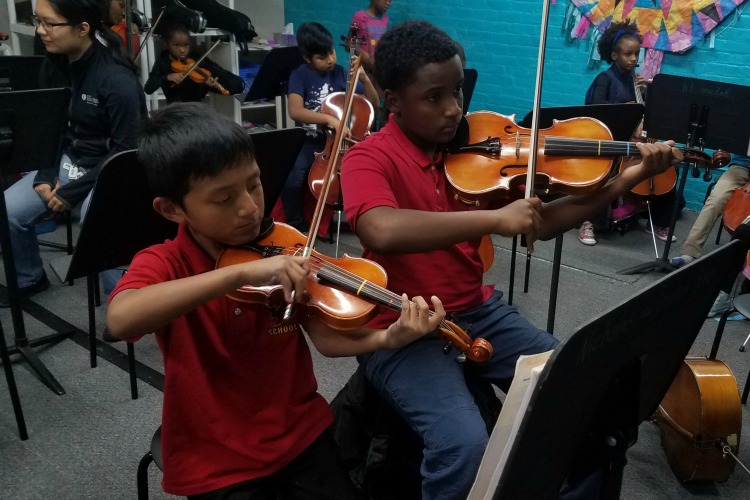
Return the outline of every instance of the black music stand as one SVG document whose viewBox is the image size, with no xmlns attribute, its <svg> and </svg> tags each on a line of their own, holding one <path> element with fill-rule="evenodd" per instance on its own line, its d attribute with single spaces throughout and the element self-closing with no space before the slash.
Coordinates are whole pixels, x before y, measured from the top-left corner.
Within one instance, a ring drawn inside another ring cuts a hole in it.
<svg viewBox="0 0 750 500">
<path fill-rule="evenodd" d="M 660 74 L 655 76 L 649 92 L 645 115 L 644 128 L 649 138 L 671 139 L 688 147 L 705 148 L 746 155 L 750 154 L 750 87 L 720 82 Z M 675 269 L 668 260 L 677 216 L 689 169 L 690 162 L 683 162 L 682 174 L 679 180 L 670 226 L 662 256 L 653 261 L 622 270 L 617 273 L 626 275 L 654 271 L 669 272 Z M 707 166 L 704 176 L 706 182 L 711 180 L 711 172 Z M 693 170 L 694 178 L 700 175 L 696 166 Z"/>
<path fill-rule="evenodd" d="M 733 241 L 674 273 L 667 276 L 582 327 L 557 347 L 547 362 L 531 397 L 505 466 L 501 472 L 493 498 L 556 498 L 565 478 L 579 473 L 586 477 L 591 470 L 601 471 L 600 498 L 619 499 L 627 448 L 636 443 L 639 423 L 651 417 L 668 389 L 701 328 L 727 272 L 743 258 L 741 244 Z"/>
<path fill-rule="evenodd" d="M 261 100 L 269 100 L 281 95 L 281 115 L 283 121 L 287 114 L 285 97 L 287 93 L 288 80 L 291 72 L 305 62 L 298 46 L 289 47 L 276 47 L 271 49 L 263 60 L 256 76 L 247 92 L 234 96 L 242 102 L 251 102 Z M 282 124 L 277 124 L 277 128 L 282 128 Z"/>
<path fill-rule="evenodd" d="M 5 195 L 4 176 L 28 171 L 30 167 L 56 168 L 59 161 L 61 139 L 66 126 L 68 105 L 70 98 L 70 89 L 49 89 L 7 92 L 0 93 L 0 128 L 3 137 L 0 158 L 0 182 L 3 192 L 0 198 L 0 242 L 15 336 L 15 345 L 8 349 L 9 354 L 20 354 L 42 382 L 59 396 L 66 392 L 34 352 L 33 347 L 59 341 L 71 335 L 74 331 L 60 332 L 30 341 L 27 337 L 18 292 L 16 270 L 12 252 Z M 45 120 L 38 120 L 39 116 L 44 116 Z"/>
<path fill-rule="evenodd" d="M 597 119 L 604 123 L 611 132 L 613 141 L 629 141 L 634 131 L 644 116 L 644 105 L 634 103 L 625 103 L 623 104 L 605 104 L 540 108 L 539 113 L 539 129 L 551 127 L 554 120 L 562 120 L 581 117 L 589 117 Z M 559 234 L 555 240 L 555 245 L 548 311 L 547 331 L 553 334 L 563 239 L 563 235 Z M 514 282 L 515 276 L 515 264 L 517 244 L 517 237 L 513 237 L 511 253 L 510 280 L 508 295 L 508 303 L 512 304 Z M 530 268 L 530 259 L 527 259 L 526 264 L 524 283 L 524 294 L 528 291 Z M 529 128 L 534 114 L 530 111 L 518 125 Z"/>
<path fill-rule="evenodd" d="M 40 73 L 43 61 L 47 58 L 43 56 L 5 56 L 0 58 L 0 92 L 5 91 L 33 90 L 40 88 Z"/>
<path fill-rule="evenodd" d="M 462 85 L 463 103 L 463 113 L 465 114 L 468 112 L 478 77 L 478 70 L 470 68 L 464 68 L 464 81 Z"/>
</svg>

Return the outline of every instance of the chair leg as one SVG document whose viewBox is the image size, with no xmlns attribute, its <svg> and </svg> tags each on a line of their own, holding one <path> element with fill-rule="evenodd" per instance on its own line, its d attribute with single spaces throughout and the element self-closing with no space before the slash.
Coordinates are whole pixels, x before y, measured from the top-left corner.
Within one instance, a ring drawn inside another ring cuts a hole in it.
<svg viewBox="0 0 750 500">
<path fill-rule="evenodd" d="M 131 397 L 133 400 L 138 399 L 137 377 L 135 360 L 134 347 L 133 342 L 127 342 L 127 349 L 128 359 L 129 373 L 131 392 Z"/>
<path fill-rule="evenodd" d="M 716 357 L 720 343 L 727 320 L 729 316 L 733 311 L 733 307 L 722 313 L 718 326 L 711 351 L 709 355 L 709 359 L 716 359 Z"/>
<path fill-rule="evenodd" d="M 741 402 L 743 405 L 747 403 L 748 396 L 750 392 L 750 370 L 748 373 L 748 377 L 745 384 L 742 395 L 741 400 Z"/>
<path fill-rule="evenodd" d="M 723 227 L 724 225 L 723 220 L 723 216 L 720 221 L 719 228 L 718 228 L 716 237 L 715 242 L 716 245 L 719 245 Z"/>
<path fill-rule="evenodd" d="M 740 352 L 744 352 L 745 351 L 745 347 L 748 342 L 749 340 L 750 342 L 750 333 L 746 338 L 742 345 L 740 346 L 739 350 Z"/>
<path fill-rule="evenodd" d="M 137 496 L 138 500 L 148 500 L 149 496 L 148 489 L 148 468 L 153 460 L 152 454 L 149 450 L 142 458 L 139 463 L 137 471 Z"/>
</svg>

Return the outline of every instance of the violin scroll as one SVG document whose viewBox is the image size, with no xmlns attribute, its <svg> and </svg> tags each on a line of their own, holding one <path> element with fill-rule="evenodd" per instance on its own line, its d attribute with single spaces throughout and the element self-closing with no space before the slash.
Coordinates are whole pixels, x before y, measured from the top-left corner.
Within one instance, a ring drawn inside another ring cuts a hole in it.
<svg viewBox="0 0 750 500">
<path fill-rule="evenodd" d="M 453 322 L 444 319 L 438 328 L 438 333 L 454 347 L 464 354 L 469 360 L 480 363 L 485 362 L 490 358 L 493 352 L 492 345 L 484 339 L 480 338 L 472 340 L 466 332 Z"/>
</svg>

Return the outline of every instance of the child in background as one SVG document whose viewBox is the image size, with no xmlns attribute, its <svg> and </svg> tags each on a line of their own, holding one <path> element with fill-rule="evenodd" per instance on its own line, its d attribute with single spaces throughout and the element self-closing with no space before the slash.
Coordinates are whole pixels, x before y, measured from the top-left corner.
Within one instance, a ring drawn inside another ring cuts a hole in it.
<svg viewBox="0 0 750 500">
<path fill-rule="evenodd" d="M 301 65 L 292 72 L 289 80 L 288 101 L 289 115 L 296 121 L 297 125 L 306 129 L 307 136 L 281 194 L 285 221 L 302 232 L 308 231 L 308 223 L 305 219 L 303 208 L 303 197 L 307 188 L 307 177 L 316 152 L 323 152 L 326 142 L 326 135 L 324 127 L 335 130 L 339 124 L 339 119 L 332 115 L 319 112 L 322 103 L 331 93 L 347 91 L 347 71 L 340 65 L 336 64 L 337 60 L 331 33 L 321 24 L 313 22 L 301 24 L 296 35 L 299 48 L 306 63 Z M 377 110 L 378 96 L 372 82 L 365 72 L 360 70 L 356 92 L 364 95 Z"/>
<path fill-rule="evenodd" d="M 161 87 L 168 103 L 177 102 L 195 102 L 202 101 L 210 91 L 217 93 L 222 93 L 222 87 L 230 94 L 237 94 L 242 92 L 244 88 L 244 81 L 238 76 L 231 73 L 212 61 L 207 57 L 201 61 L 198 71 L 204 70 L 205 77 L 205 81 L 199 83 L 189 76 L 184 76 L 184 74 L 173 69 L 173 63 L 192 64 L 189 60 L 197 61 L 202 56 L 196 51 L 191 48 L 191 42 L 190 31 L 182 24 L 173 24 L 165 28 L 164 37 L 167 47 L 153 65 L 144 89 L 147 94 L 151 94 Z M 199 73 L 196 79 L 203 80 Z"/>
<path fill-rule="evenodd" d="M 389 20 L 387 12 L 392 0 L 371 0 L 369 6 L 365 9 L 356 12 L 351 19 L 350 25 L 356 24 L 358 29 L 357 35 L 358 43 L 355 54 L 361 57 L 363 67 L 368 74 L 372 75 L 373 62 L 376 46 L 378 42 L 387 29 Z"/>
<path fill-rule="evenodd" d="M 127 27 L 125 19 L 126 11 L 126 0 L 108 0 L 108 13 L 105 24 L 107 24 L 114 32 L 118 34 L 126 50 L 128 50 L 127 43 Z M 139 40 L 138 35 L 134 32 L 131 36 L 131 45 L 129 53 L 130 55 L 136 52 L 139 46 Z"/>
<path fill-rule="evenodd" d="M 169 493 L 196 498 L 276 498 L 357 499 L 361 497 L 340 465 L 339 453 L 328 429 L 332 421 L 331 409 L 317 390 L 311 357 L 302 327 L 320 352 L 328 356 L 350 356 L 378 349 L 396 349 L 434 329 L 445 315 L 440 301 L 433 296 L 434 316 L 421 296 L 410 302 L 403 295 L 399 319 L 384 329 L 360 329 L 344 332 L 333 330 L 308 314 L 303 302 L 312 265 L 305 256 L 280 255 L 217 268 L 215 263 L 224 248 L 253 242 L 265 226 L 263 189 L 251 139 L 239 125 L 198 103 L 176 103 L 157 112 L 139 139 L 138 157 L 148 168 L 148 180 L 156 197 L 152 205 L 164 217 L 180 225 L 176 238 L 138 253 L 110 298 L 106 321 L 113 336 L 131 340 L 153 331 L 164 358 L 165 375 L 162 425 L 163 489 Z M 225 295 L 243 286 L 278 286 L 282 288 L 287 303 L 295 301 L 292 318 L 285 321 L 264 303 L 237 302 Z"/>
<path fill-rule="evenodd" d="M 601 59 L 611 64 L 610 68 L 597 76 L 590 86 L 585 97 L 585 104 L 612 104 L 637 102 L 636 87 L 642 92 L 645 88 L 645 79 L 635 72 L 638 62 L 642 39 L 638 31 L 636 23 L 626 20 L 621 22 L 611 24 L 599 38 L 598 49 Z M 668 194 L 657 197 L 650 201 L 656 234 L 660 240 L 666 241 L 669 229 L 675 197 L 674 190 Z M 608 227 L 607 212 L 603 211 L 590 221 L 585 221 L 580 227 L 579 240 L 586 245 L 596 245 L 595 231 Z M 613 220 L 623 220 L 635 214 L 637 207 L 634 202 L 624 199 L 612 209 Z M 646 232 L 651 234 L 651 227 L 647 226 Z M 639 130 L 635 135 L 639 138 Z M 673 235 L 672 241 L 677 241 Z"/>
</svg>

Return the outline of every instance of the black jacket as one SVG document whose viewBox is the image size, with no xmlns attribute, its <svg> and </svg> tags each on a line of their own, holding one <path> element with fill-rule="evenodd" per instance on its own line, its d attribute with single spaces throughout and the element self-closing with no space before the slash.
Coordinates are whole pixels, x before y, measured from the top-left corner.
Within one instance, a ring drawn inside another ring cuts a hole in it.
<svg viewBox="0 0 750 500">
<path fill-rule="evenodd" d="M 103 45 L 95 41 L 81 58 L 71 63 L 57 58 L 49 58 L 42 70 L 42 79 L 46 86 L 60 86 L 60 75 L 64 75 L 69 83 L 72 95 L 69 111 L 69 123 L 63 139 L 63 150 L 77 166 L 87 171 L 83 176 L 61 187 L 55 196 L 72 206 L 82 201 L 93 187 L 102 164 L 109 157 L 119 152 L 135 148 L 142 118 L 146 116 L 145 96 L 137 77 L 132 70 L 117 62 Z M 59 170 L 59 165 L 54 165 L 38 172 L 34 184 L 48 184 L 54 187 Z"/>
</svg>

